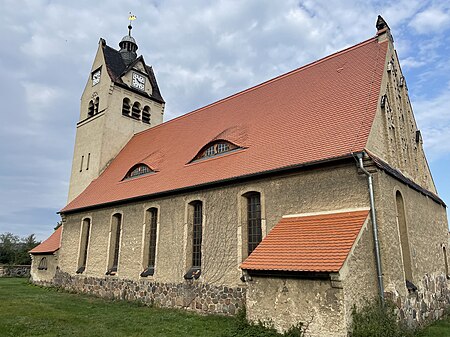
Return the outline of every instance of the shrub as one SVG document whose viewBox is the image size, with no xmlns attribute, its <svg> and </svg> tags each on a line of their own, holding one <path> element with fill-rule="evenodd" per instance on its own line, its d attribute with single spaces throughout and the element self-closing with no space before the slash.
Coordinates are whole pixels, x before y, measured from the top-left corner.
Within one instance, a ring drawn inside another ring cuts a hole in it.
<svg viewBox="0 0 450 337">
<path fill-rule="evenodd" d="M 401 337 L 414 336 L 413 331 L 409 329 L 403 324 L 397 321 L 397 315 L 395 311 L 395 305 L 391 302 L 387 301 L 383 306 L 378 299 L 370 301 L 364 306 L 358 310 L 354 306 L 352 313 L 353 322 L 352 323 L 352 329 L 351 337 Z"/>
</svg>

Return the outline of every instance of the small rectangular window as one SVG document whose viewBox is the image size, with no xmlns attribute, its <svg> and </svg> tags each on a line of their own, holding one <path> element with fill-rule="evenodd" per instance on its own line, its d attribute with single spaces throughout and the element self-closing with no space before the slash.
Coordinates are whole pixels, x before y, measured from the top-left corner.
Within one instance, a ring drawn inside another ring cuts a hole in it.
<svg viewBox="0 0 450 337">
<path fill-rule="evenodd" d="M 81 157 L 80 172 L 82 172 L 83 168 L 84 156 L 83 154 Z"/>
<path fill-rule="evenodd" d="M 88 153 L 87 162 L 86 170 L 89 170 L 90 158 L 90 153 Z"/>
</svg>

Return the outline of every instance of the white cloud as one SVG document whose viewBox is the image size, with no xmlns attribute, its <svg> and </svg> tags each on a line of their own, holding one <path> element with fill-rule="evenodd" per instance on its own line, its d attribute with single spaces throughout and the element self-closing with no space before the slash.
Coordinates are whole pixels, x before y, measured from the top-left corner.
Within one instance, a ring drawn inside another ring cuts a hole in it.
<svg viewBox="0 0 450 337">
<path fill-rule="evenodd" d="M 427 8 L 416 15 L 411 21 L 409 25 L 415 29 L 418 33 L 423 34 L 428 34 L 442 31 L 450 26 L 450 12 L 440 8 Z"/>
<path fill-rule="evenodd" d="M 0 57 L 0 71 L 3 75 L 0 90 L 5 111 L 15 111 L 14 115 L 5 114 L 0 130 L 0 145 L 2 153 L 10 154 L 9 166 L 0 161 L 0 180 L 9 171 L 17 171 L 32 164 L 40 169 L 25 179 L 20 175 L 9 176 L 0 182 L 15 193 L 0 193 L 0 204 L 8 205 L 8 212 L 11 218 L 19 214 L 25 202 L 33 210 L 60 206 L 65 203 L 72 156 L 75 127 L 79 112 L 79 101 L 100 37 L 106 38 L 110 46 L 117 48 L 118 42 L 127 32 L 127 15 L 130 10 L 139 17 L 134 23 L 133 34 L 147 63 L 153 65 L 162 94 L 166 101 L 166 120 L 197 108 L 366 39 L 374 35 L 377 15 L 381 14 L 387 21 L 393 31 L 403 68 L 412 73 L 408 78 L 408 85 L 421 82 L 421 96 L 435 99 L 418 98 L 414 105 L 424 136 L 425 146 L 434 153 L 447 150 L 449 120 L 446 116 L 445 105 L 450 99 L 444 91 L 439 95 L 428 93 L 427 83 L 439 73 L 439 81 L 450 82 L 448 55 L 442 51 L 448 43 L 445 34 L 433 35 L 447 26 L 448 9 L 438 2 L 417 0 L 381 1 L 334 0 L 324 1 L 309 0 L 299 1 L 248 0 L 188 1 L 175 0 L 155 1 L 131 0 L 94 2 L 85 0 L 66 2 L 39 0 L 14 1 L 5 0 L 0 15 L 0 41 L 8 48 L 3 48 Z M 18 225 L 19 230 L 41 231 L 43 215 L 38 222 L 31 216 Z M 418 44 L 416 31 L 412 29 L 426 29 L 431 35 L 424 35 Z M 51 229 L 54 224 L 52 213 L 48 225 Z M 0 219 L 0 227 L 9 221 Z M 17 233 L 24 236 L 30 232 Z"/>
</svg>

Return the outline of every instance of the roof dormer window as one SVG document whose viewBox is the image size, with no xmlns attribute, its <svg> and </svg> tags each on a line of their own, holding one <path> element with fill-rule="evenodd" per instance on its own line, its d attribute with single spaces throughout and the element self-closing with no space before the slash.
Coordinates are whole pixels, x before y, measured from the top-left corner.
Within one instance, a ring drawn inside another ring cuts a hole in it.
<svg viewBox="0 0 450 337">
<path fill-rule="evenodd" d="M 130 179 L 135 177 L 152 173 L 156 172 L 154 171 L 148 166 L 144 164 L 137 164 L 130 169 L 123 180 Z"/>
<path fill-rule="evenodd" d="M 193 160 L 197 160 L 212 157 L 238 149 L 239 147 L 229 142 L 224 140 L 219 140 L 221 141 L 215 141 L 210 143 L 204 147 L 202 149 L 197 155 Z"/>
</svg>

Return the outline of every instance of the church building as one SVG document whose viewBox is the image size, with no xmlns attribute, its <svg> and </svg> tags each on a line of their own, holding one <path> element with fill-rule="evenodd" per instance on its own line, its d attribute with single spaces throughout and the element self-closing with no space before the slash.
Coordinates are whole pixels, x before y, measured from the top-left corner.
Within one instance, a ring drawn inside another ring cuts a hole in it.
<svg viewBox="0 0 450 337">
<path fill-rule="evenodd" d="M 245 306 L 248 320 L 271 322 L 280 332 L 301 323 L 309 336 L 346 336 L 351 324 L 352 307 L 364 304 L 367 299 L 392 300 L 397 305 L 399 317 L 412 326 L 440 317 L 449 303 L 446 205 L 439 197 L 424 154 L 421 133 L 417 126 L 390 30 L 383 18 L 378 17 L 375 35 L 360 43 L 174 119 L 163 123 L 165 102 L 158 87 L 154 70 L 137 52 L 138 46 L 130 31 L 122 40 L 117 51 L 101 39 L 81 100 L 67 205 L 61 210 L 62 224 L 59 230 L 56 267 L 39 275 L 40 254 L 49 253 L 38 247 L 33 255 L 33 281 L 38 284 L 55 285 L 74 291 L 115 299 L 136 300 L 162 307 L 183 308 L 203 313 L 234 314 Z"/>
</svg>

